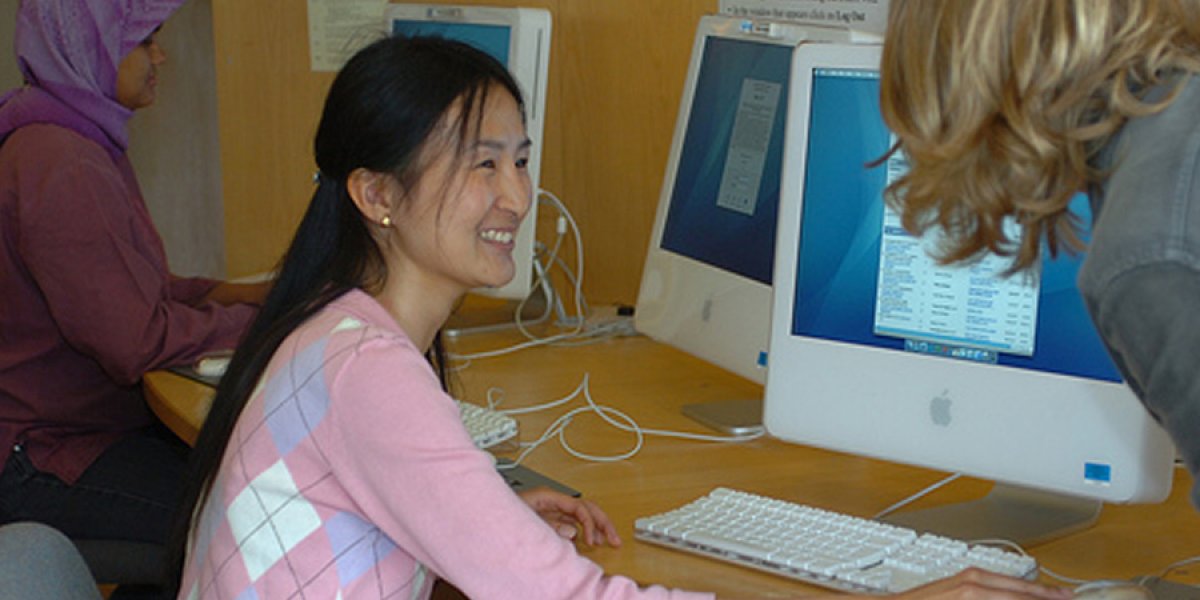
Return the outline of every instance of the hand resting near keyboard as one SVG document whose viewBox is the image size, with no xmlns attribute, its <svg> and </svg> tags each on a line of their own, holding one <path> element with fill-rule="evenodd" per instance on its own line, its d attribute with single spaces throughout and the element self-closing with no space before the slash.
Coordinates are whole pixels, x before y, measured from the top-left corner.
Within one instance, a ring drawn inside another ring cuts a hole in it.
<svg viewBox="0 0 1200 600">
<path fill-rule="evenodd" d="M 1035 599 L 1048 600 L 1060 600 L 1073 598 L 1073 591 L 1067 588 L 1052 587 L 1021 579 L 1001 575 L 977 568 L 972 568 L 957 575 L 892 597 L 905 600 L 1014 599 L 1031 600 Z M 866 596 L 863 598 L 878 598 L 878 596 Z"/>
<path fill-rule="evenodd" d="M 582 530 L 581 541 L 592 546 L 604 544 L 619 548 L 621 540 L 611 519 L 593 502 L 580 498 L 573 497 L 548 488 L 536 488 L 518 493 L 521 498 L 562 537 L 574 541 Z"/>
<path fill-rule="evenodd" d="M 877 600 L 881 598 L 893 598 L 897 600 L 1069 600 L 1074 597 L 1071 589 L 1047 586 L 1025 580 L 1010 577 L 975 568 L 971 568 L 954 576 L 899 594 L 885 596 L 832 594 L 815 596 L 801 596 L 807 600 Z"/>
</svg>

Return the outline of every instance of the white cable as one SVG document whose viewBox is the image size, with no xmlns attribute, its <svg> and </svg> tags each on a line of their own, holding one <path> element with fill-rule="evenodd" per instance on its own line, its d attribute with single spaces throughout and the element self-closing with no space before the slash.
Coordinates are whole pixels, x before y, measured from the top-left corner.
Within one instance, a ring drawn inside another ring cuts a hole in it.
<svg viewBox="0 0 1200 600">
<path fill-rule="evenodd" d="M 1086 583 L 1091 580 L 1068 577 L 1055 572 L 1044 566 L 1039 566 L 1039 570 L 1044 574 L 1056 580 L 1076 586 L 1082 584 Z"/>
<path fill-rule="evenodd" d="M 586 382 L 586 375 L 584 381 L 576 389 L 566 396 L 560 399 L 537 405 L 527 407 L 508 409 L 499 409 L 497 411 L 510 416 L 533 413 L 557 407 L 566 404 L 578 396 L 582 391 Z M 499 388 L 492 388 L 489 392 L 489 399 L 492 395 L 494 389 L 503 395 L 503 390 Z"/>
<path fill-rule="evenodd" d="M 560 210 L 560 214 L 565 218 L 574 234 L 577 261 L 574 291 L 574 302 L 575 314 L 578 320 L 575 326 L 569 331 L 545 337 L 531 339 L 525 342 L 498 349 L 465 354 L 448 353 L 447 357 L 451 360 L 464 361 L 501 356 L 528 348 L 535 347 L 573 338 L 584 332 L 585 320 L 583 316 L 583 294 L 582 289 L 584 262 L 583 247 L 580 230 L 576 222 L 570 212 L 557 196 L 546 190 L 539 190 L 539 197 L 546 197 Z"/>
<path fill-rule="evenodd" d="M 645 434 L 629 416 L 611 407 L 603 407 L 592 404 L 587 408 L 582 407 L 571 412 L 584 412 L 590 410 L 594 411 L 606 421 L 612 424 L 617 424 L 609 415 L 609 413 L 619 416 L 627 422 L 631 428 L 625 430 L 634 432 L 636 440 L 634 447 L 623 453 L 607 456 L 594 455 L 581 452 L 573 448 L 567 441 L 565 436 L 566 426 L 571 421 L 567 420 L 558 432 L 559 441 L 563 448 L 569 453 L 577 458 L 597 462 L 616 462 L 630 458 L 638 453 L 644 445 Z"/>
<path fill-rule="evenodd" d="M 1173 563 L 1164 568 L 1160 573 L 1159 578 L 1164 578 L 1171 574 L 1174 571 L 1182 567 L 1199 562 L 1200 562 L 1200 556 L 1194 556 Z"/>
<path fill-rule="evenodd" d="M 504 395 L 504 390 L 500 388 L 494 387 L 488 389 L 486 393 L 487 408 L 499 412 L 498 406 L 502 403 Z"/>
<path fill-rule="evenodd" d="M 644 445 L 644 434 L 639 430 L 635 430 L 636 441 L 632 449 L 613 455 L 596 455 L 585 453 L 575 449 L 566 439 L 565 432 L 567 427 L 575 416 L 588 412 L 595 412 L 610 423 L 614 422 L 606 413 L 610 412 L 619 416 L 636 426 L 630 417 L 613 408 L 591 405 L 584 407 L 578 407 L 562 415 L 551 424 L 537 441 L 527 446 L 513 463 L 518 464 L 529 454 L 551 438 L 557 436 L 562 447 L 571 455 L 584 460 L 595 462 L 615 462 L 627 459 L 637 454 Z"/>
<path fill-rule="evenodd" d="M 1195 556 L 1172 563 L 1160 571 L 1159 575 L 1155 576 L 1142 576 L 1133 578 L 1133 581 L 1139 584 L 1144 584 L 1153 579 L 1166 579 L 1171 572 L 1181 567 L 1200 562 L 1200 556 Z M 1094 582 L 1100 580 L 1090 579 L 1083 579 L 1070 577 L 1059 574 L 1043 566 L 1039 566 L 1040 570 L 1046 575 L 1056 580 L 1076 586 Z"/>
<path fill-rule="evenodd" d="M 581 281 L 577 280 L 573 272 L 561 256 L 555 256 L 552 263 L 556 265 L 562 270 L 563 274 L 567 279 L 572 288 L 577 290 L 581 288 Z M 586 314 L 590 312 L 585 295 L 580 292 L 577 297 L 583 312 L 577 314 Z"/>
<path fill-rule="evenodd" d="M 766 433 L 761 427 L 755 428 L 752 433 L 737 435 L 715 435 L 652 429 L 644 429 L 631 419 L 627 419 L 630 425 L 624 425 L 611 420 L 592 399 L 587 384 L 588 375 L 585 374 L 583 394 L 588 403 L 603 419 L 616 428 L 629 432 L 634 432 L 640 435 L 650 435 L 662 437 L 668 437 L 698 441 L 722 442 L 733 441 L 748 441 L 762 437 Z M 604 407 L 605 409 L 622 414 L 615 410 Z"/>
<path fill-rule="evenodd" d="M 607 341 L 627 334 L 628 328 L 623 326 L 620 322 L 607 322 L 592 326 L 583 333 L 571 339 L 557 342 L 553 344 L 556 347 L 577 347 L 595 344 Z"/>
<path fill-rule="evenodd" d="M 960 473 L 955 473 L 894 504 L 884 509 L 872 517 L 872 519 L 878 520 L 948 484 L 956 480 L 963 475 Z"/>
<path fill-rule="evenodd" d="M 537 291 L 546 285 L 550 269 L 555 262 L 566 232 L 556 230 L 556 237 L 548 258 L 544 267 L 538 270 L 529 294 L 518 304 L 514 314 L 515 324 L 518 330 L 528 339 L 536 339 L 538 338 L 526 329 L 523 317 L 524 307 Z M 556 299 L 551 297 L 547 294 L 545 312 L 536 320 L 540 322 L 554 313 Z M 538 261 L 536 253 L 533 260 Z"/>
<path fill-rule="evenodd" d="M 581 231 L 573 216 L 562 201 L 554 193 L 544 190 L 539 190 L 540 194 L 550 200 L 559 211 L 560 216 L 569 225 L 576 243 L 576 259 L 577 266 L 573 285 L 575 315 L 579 322 L 576 330 L 581 330 L 584 319 L 583 307 L 584 303 L 582 284 L 584 277 L 584 250 L 582 240 Z M 557 257 L 557 251 L 551 258 L 546 270 L 549 271 Z M 561 230 L 561 226 L 557 229 Z"/>
<path fill-rule="evenodd" d="M 751 433 L 738 435 L 713 435 L 643 428 L 631 417 L 618 409 L 596 404 L 590 393 L 590 373 L 585 373 L 579 386 L 565 397 L 546 403 L 523 408 L 501 409 L 502 413 L 510 415 L 526 414 L 555 408 L 568 403 L 582 394 L 587 405 L 573 409 L 557 417 L 534 442 L 521 443 L 523 449 L 507 468 L 518 466 L 527 456 L 552 438 L 557 437 L 562 448 L 576 458 L 594 462 L 614 462 L 627 459 L 637 454 L 644 445 L 645 436 L 667 437 L 704 442 L 742 442 L 757 439 L 765 435 L 765 430 L 758 428 Z M 611 455 L 594 455 L 577 450 L 566 440 L 566 429 L 575 417 L 587 413 L 594 413 L 611 426 L 635 434 L 634 446 L 626 451 Z M 490 403 L 493 396 L 494 387 L 488 394 Z"/>
</svg>

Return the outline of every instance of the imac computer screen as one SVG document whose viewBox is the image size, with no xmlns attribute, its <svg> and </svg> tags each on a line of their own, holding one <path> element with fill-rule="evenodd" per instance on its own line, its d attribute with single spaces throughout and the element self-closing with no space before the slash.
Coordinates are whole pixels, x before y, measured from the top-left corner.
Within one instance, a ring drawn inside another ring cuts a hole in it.
<svg viewBox="0 0 1200 600">
<path fill-rule="evenodd" d="M 991 255 L 962 266 L 941 266 L 929 256 L 938 233 L 916 238 L 906 232 L 883 199 L 884 188 L 908 169 L 902 152 L 887 154 L 895 142 L 879 114 L 878 45 L 813 44 L 801 47 L 794 57 L 776 263 L 773 317 L 764 419 L 768 432 L 781 439 L 997 481 L 993 493 L 976 507 L 958 507 L 964 520 L 989 531 L 945 531 L 961 538 L 988 535 L 1028 541 L 1046 538 L 1050 524 L 1036 522 L 1065 507 L 1087 516 L 1075 528 L 1093 518 L 1101 502 L 1156 502 L 1170 490 L 1173 448 L 1125 384 L 1094 329 L 1074 281 L 1081 256 L 1044 256 L 1033 275 L 1001 276 L 1012 260 Z M 999 503 L 1025 523 L 988 523 L 977 511 Z M 1080 194 L 1071 206 L 1084 223 L 1090 222 L 1087 199 Z M 953 527 L 944 514 L 933 521 Z"/>
<path fill-rule="evenodd" d="M 636 307 L 635 322 L 638 331 L 761 384 L 765 378 L 772 269 L 791 57 L 796 45 L 807 40 L 845 40 L 849 34 L 842 30 L 754 21 L 730 17 L 705 16 L 698 25 Z M 708 423 L 729 430 L 760 425 L 761 397 L 737 404 L 750 413 L 735 416 L 735 423 Z"/>
<path fill-rule="evenodd" d="M 507 67 L 521 87 L 525 102 L 527 131 L 532 143 L 528 167 L 534 190 L 539 189 L 550 44 L 551 22 L 550 12 L 542 9 L 436 5 L 430 4 L 388 4 L 386 16 L 391 35 L 421 35 L 438 36 L 467 43 L 489 54 Z M 506 299 L 520 299 L 529 295 L 533 286 L 537 203 L 535 199 L 515 239 L 514 257 L 517 267 L 513 280 L 500 288 L 475 291 L 482 294 Z"/>
</svg>

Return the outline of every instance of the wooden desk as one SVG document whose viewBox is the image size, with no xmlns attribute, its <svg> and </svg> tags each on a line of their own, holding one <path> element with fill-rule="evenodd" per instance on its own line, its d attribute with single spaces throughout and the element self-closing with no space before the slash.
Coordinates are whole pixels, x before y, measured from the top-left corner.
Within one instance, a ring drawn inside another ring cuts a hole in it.
<svg viewBox="0 0 1200 600">
<path fill-rule="evenodd" d="M 634 519 L 683 504 L 720 485 L 867 517 L 946 476 L 940 473 L 764 439 L 741 444 L 691 442 L 650 437 L 635 457 L 618 463 L 588 463 L 570 456 L 553 442 L 532 453 L 524 464 L 573 487 L 600 504 L 614 520 L 625 541 L 623 547 L 581 550 L 611 573 L 623 574 L 645 583 L 715 591 L 722 594 L 784 596 L 813 592 L 815 588 L 758 572 L 638 542 L 631 537 Z M 473 362 L 457 374 L 459 396 L 483 404 L 489 387 L 504 389 L 504 407 L 528 406 L 560 398 L 574 390 L 588 372 L 593 400 L 625 411 L 644 427 L 709 433 L 680 414 L 680 407 L 687 402 L 761 396 L 761 387 L 646 338 L 633 336 L 582 347 L 542 347 Z M 1125 578 L 1156 573 L 1173 562 L 1200 554 L 1200 516 L 1189 505 L 1190 475 L 1179 470 L 1170 499 L 1159 505 L 1105 506 L 1098 524 L 1088 530 L 1029 549 L 1043 566 L 1065 576 L 1080 578 Z M 176 375 L 164 372 L 147 375 L 145 388 L 152 406 L 183 438 L 192 439 L 207 407 L 209 389 Z M 570 443 L 581 451 L 610 455 L 631 447 L 634 438 L 591 416 L 578 417 L 567 432 Z M 983 496 L 989 486 L 981 481 L 959 480 L 913 506 L 928 506 Z M 496 348 L 515 340 L 504 335 L 490 334 L 455 341 L 459 353 Z M 523 440 L 534 439 L 564 408 L 520 417 Z M 1175 576 L 1180 581 L 1200 584 L 1200 572 Z M 503 456 L 516 456 L 511 448 L 497 452 Z"/>
</svg>

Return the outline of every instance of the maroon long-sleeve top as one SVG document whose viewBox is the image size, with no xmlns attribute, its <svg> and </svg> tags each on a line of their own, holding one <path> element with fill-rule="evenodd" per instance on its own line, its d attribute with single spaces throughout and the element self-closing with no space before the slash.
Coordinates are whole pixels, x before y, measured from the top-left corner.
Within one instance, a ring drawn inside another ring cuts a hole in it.
<svg viewBox="0 0 1200 600">
<path fill-rule="evenodd" d="M 0 147 L 0 466 L 7 460 L 14 444 L 20 443 L 36 466 L 72 483 L 102 451 L 126 433 L 152 421 L 139 384 L 146 371 L 191 361 L 208 351 L 233 347 L 255 312 L 251 306 L 224 307 L 202 299 L 218 282 L 200 278 L 179 278 L 170 274 L 163 246 L 147 210 L 130 163 L 124 155 L 116 156 L 71 130 L 43 123 L 18 128 Z"/>
</svg>

